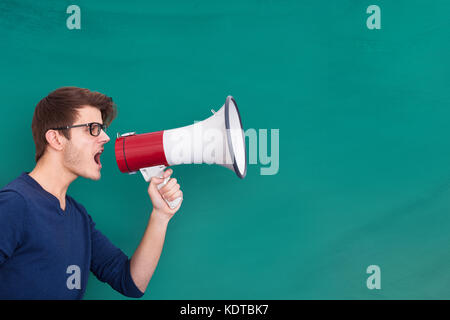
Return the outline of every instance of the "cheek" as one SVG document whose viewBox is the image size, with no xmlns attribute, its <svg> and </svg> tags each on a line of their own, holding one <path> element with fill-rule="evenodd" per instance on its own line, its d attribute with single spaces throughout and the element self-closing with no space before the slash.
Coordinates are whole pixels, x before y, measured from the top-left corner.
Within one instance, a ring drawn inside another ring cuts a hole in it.
<svg viewBox="0 0 450 320">
<path fill-rule="evenodd" d="M 86 149 L 82 146 L 78 146 L 72 143 L 70 143 L 66 146 L 64 154 L 64 160 L 66 164 L 71 165 L 76 165 L 82 162 L 83 160 L 83 153 L 84 155 Z"/>
<path fill-rule="evenodd" d="M 73 165 L 77 163 L 78 163 L 78 159 L 76 157 L 77 154 L 76 151 L 73 146 L 68 144 L 65 149 L 64 152 L 64 162 L 68 165 Z"/>
</svg>

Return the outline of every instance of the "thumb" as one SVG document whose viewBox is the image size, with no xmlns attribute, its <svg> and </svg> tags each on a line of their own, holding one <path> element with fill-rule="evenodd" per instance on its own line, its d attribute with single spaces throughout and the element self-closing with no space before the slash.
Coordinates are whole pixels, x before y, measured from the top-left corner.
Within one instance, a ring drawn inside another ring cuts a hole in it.
<svg viewBox="0 0 450 320">
<path fill-rule="evenodd" d="M 157 192 L 159 190 L 158 186 L 165 181 L 164 180 L 163 178 L 156 177 L 152 177 L 149 185 L 148 190 L 150 192 Z"/>
<path fill-rule="evenodd" d="M 151 181 L 150 182 L 151 185 L 155 185 L 156 186 L 164 182 L 164 178 L 156 177 L 152 177 Z"/>
<path fill-rule="evenodd" d="M 169 170 L 168 168 L 165 172 L 164 170 L 163 178 L 167 178 L 172 175 L 173 171 L 173 170 L 169 168 Z"/>
</svg>

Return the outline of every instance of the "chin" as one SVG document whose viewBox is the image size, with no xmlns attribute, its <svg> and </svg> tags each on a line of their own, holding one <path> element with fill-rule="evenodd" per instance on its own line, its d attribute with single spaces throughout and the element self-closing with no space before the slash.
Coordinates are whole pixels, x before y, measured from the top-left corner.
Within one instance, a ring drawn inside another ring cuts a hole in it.
<svg viewBox="0 0 450 320">
<path fill-rule="evenodd" d="M 92 173 L 86 172 L 85 174 L 81 174 L 80 176 L 87 179 L 90 179 L 95 181 L 100 180 L 101 176 L 101 172 L 99 171 L 95 173 L 93 171 Z"/>
<path fill-rule="evenodd" d="M 100 171 L 96 174 L 92 176 L 94 177 L 91 177 L 91 179 L 97 181 L 98 179 L 99 181 L 101 177 L 101 173 Z"/>
</svg>

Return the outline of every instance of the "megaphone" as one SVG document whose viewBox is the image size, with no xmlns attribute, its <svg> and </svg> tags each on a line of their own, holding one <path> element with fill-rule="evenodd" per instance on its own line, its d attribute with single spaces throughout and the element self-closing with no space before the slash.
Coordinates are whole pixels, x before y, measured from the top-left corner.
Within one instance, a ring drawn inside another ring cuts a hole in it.
<svg viewBox="0 0 450 320">
<path fill-rule="evenodd" d="M 135 173 L 140 171 L 147 183 L 154 177 L 162 177 L 165 168 L 172 165 L 201 163 L 221 165 L 235 172 L 238 177 L 242 179 L 246 176 L 247 168 L 247 157 L 245 139 L 241 118 L 236 102 L 232 96 L 228 96 L 223 106 L 216 112 L 212 110 L 213 115 L 202 121 L 184 127 L 148 133 L 138 134 L 134 132 L 118 134 L 115 143 L 115 152 L 116 160 L 119 170 L 124 173 Z M 181 199 L 177 199 L 171 202 L 167 201 L 171 208 L 176 207 Z M 161 183 L 159 188 L 166 184 L 168 179 Z"/>
</svg>

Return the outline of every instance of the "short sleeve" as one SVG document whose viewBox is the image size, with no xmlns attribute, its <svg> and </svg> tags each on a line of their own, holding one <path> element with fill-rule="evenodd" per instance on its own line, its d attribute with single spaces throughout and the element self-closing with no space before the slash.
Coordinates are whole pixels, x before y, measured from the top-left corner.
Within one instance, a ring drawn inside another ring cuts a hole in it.
<svg viewBox="0 0 450 320">
<path fill-rule="evenodd" d="M 95 224 L 90 216 L 88 215 L 90 222 L 91 233 L 92 251 L 91 265 L 90 268 L 93 273 L 100 281 L 108 283 L 112 288 L 124 295 L 129 297 L 140 298 L 144 294 L 136 286 L 131 276 L 130 269 L 130 261 L 126 255 L 118 248 L 112 244 L 108 238 L 95 228 Z"/>
<path fill-rule="evenodd" d="M 23 236 L 23 231 L 24 219 L 26 208 L 26 200 L 18 193 L 11 190 L 2 190 L 0 193 L 0 266 L 12 256 L 17 247 L 21 244 Z"/>
</svg>

